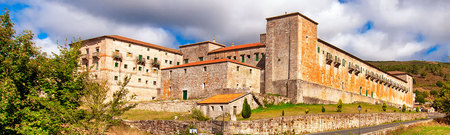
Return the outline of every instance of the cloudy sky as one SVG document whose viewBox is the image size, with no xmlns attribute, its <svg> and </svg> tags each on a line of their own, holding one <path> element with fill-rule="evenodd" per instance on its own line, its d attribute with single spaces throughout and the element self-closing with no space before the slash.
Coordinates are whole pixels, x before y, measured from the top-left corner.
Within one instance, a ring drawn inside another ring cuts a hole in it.
<svg viewBox="0 0 450 135">
<path fill-rule="evenodd" d="M 31 30 L 36 34 L 35 43 L 47 52 L 57 51 L 56 41 L 64 41 L 65 37 L 71 40 L 79 37 L 86 39 L 104 35 L 120 35 L 168 47 L 176 48 L 180 45 L 213 39 L 214 34 L 217 42 L 228 45 L 232 43 L 239 44 L 258 42 L 260 34 L 265 32 L 266 18 L 292 12 L 299 12 L 318 22 L 318 37 L 343 49 L 365 60 L 423 60 L 449 62 L 450 50 L 450 1 L 446 0 L 353 0 L 280 0 L 274 1 L 262 0 L 127 0 L 11 0 L 0 0 L 1 7 L 9 8 L 17 30 Z"/>
</svg>

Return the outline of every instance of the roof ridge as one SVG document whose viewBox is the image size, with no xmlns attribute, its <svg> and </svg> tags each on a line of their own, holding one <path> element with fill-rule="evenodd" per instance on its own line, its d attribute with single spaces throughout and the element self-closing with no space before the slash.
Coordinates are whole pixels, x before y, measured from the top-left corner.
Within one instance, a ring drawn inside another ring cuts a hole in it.
<svg viewBox="0 0 450 135">
<path fill-rule="evenodd" d="M 265 46 L 265 44 L 261 44 L 260 42 L 255 42 L 257 43 L 242 44 L 240 45 L 230 46 L 223 48 L 216 49 L 209 52 L 207 53 L 214 53 L 218 52 L 229 51 L 238 49 L 242 49 L 256 47 Z"/>
<path fill-rule="evenodd" d="M 217 59 L 213 60 L 201 61 L 190 63 L 179 65 L 174 66 L 170 67 L 162 68 L 161 70 L 171 69 L 184 67 L 195 66 L 208 64 L 224 62 L 231 62 L 242 65 L 258 69 L 261 69 L 258 67 L 247 64 L 239 62 L 234 60 L 227 59 L 223 58 L 225 59 Z"/>
</svg>

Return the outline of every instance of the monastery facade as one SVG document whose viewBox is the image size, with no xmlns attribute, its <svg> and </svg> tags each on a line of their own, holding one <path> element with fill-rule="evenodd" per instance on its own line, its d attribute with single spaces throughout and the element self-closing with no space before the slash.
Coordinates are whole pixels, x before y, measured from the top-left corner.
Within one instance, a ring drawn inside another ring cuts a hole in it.
<svg viewBox="0 0 450 135">
<path fill-rule="evenodd" d="M 84 67 L 93 66 L 92 70 L 98 79 L 105 79 L 109 81 L 112 89 L 117 89 L 117 81 L 121 80 L 125 75 L 132 74 L 132 79 L 128 86 L 129 92 L 137 94 L 137 100 L 141 101 L 159 99 L 201 99 L 219 94 L 229 94 L 247 92 L 278 94 L 289 98 L 295 103 L 336 103 L 340 98 L 345 103 L 361 102 L 374 103 L 386 102 L 389 104 L 399 106 L 404 104 L 409 107 L 413 106 L 414 99 L 413 92 L 413 80 L 411 76 L 405 73 L 393 72 L 389 73 L 381 70 L 353 55 L 336 47 L 317 37 L 317 27 L 318 23 L 299 13 L 291 13 L 278 16 L 267 18 L 266 33 L 260 35 L 260 42 L 254 43 L 228 46 L 212 41 L 207 41 L 179 46 L 179 50 L 169 48 L 152 44 L 115 35 L 102 36 L 83 41 L 81 62 Z"/>
</svg>

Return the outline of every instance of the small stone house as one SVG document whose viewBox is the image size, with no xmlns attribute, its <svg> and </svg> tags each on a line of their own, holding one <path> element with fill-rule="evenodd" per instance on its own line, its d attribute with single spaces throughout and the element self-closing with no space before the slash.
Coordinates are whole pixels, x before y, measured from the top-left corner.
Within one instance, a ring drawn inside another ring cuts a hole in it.
<svg viewBox="0 0 450 135">
<path fill-rule="evenodd" d="M 258 107 L 258 105 L 254 99 L 253 100 L 253 95 L 250 93 L 238 93 L 236 94 L 221 94 L 210 97 L 203 100 L 197 103 L 198 108 L 200 108 L 201 112 L 211 118 L 215 118 L 222 115 L 223 114 L 230 114 L 231 116 L 231 120 L 235 121 L 236 119 L 236 114 L 237 114 L 241 113 L 244 101 L 246 98 L 252 110 Z"/>
</svg>

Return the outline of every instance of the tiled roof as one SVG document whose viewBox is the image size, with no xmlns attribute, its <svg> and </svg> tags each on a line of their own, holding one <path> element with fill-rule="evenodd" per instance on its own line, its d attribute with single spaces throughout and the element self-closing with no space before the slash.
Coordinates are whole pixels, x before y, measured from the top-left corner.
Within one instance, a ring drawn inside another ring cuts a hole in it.
<svg viewBox="0 0 450 135">
<path fill-rule="evenodd" d="M 97 37 L 85 40 L 85 41 L 90 40 L 106 37 L 107 38 L 111 38 L 117 40 L 118 40 L 135 44 L 146 46 L 151 48 L 158 49 L 166 51 L 177 54 L 181 54 L 181 52 L 179 50 L 166 47 L 153 44 L 137 40 L 121 36 L 117 35 L 106 35 L 98 37 Z"/>
<path fill-rule="evenodd" d="M 201 104 L 214 104 L 225 103 L 229 103 L 234 100 L 247 94 L 249 93 L 239 93 L 237 94 L 221 94 L 210 97 L 199 102 L 196 103 Z"/>
<path fill-rule="evenodd" d="M 261 69 L 258 67 L 247 64 L 239 62 L 234 60 L 226 59 L 215 59 L 217 60 L 212 60 L 196 62 L 184 64 L 170 67 L 164 68 L 163 68 L 160 70 L 171 69 L 185 67 L 201 65 L 217 63 L 226 62 L 231 62 L 242 65 L 254 68 Z"/>
<path fill-rule="evenodd" d="M 257 47 L 263 47 L 266 45 L 262 44 L 261 45 L 258 41 L 258 43 L 245 44 L 241 45 L 232 46 L 224 48 L 222 48 L 210 51 L 209 53 L 213 53 L 222 52 L 235 50 L 242 49 Z"/>
<path fill-rule="evenodd" d="M 214 44 L 222 47 L 226 47 L 226 45 L 220 44 L 215 42 L 209 41 L 202 41 L 204 42 L 200 42 L 189 44 L 179 46 L 180 48 L 190 46 L 201 44 L 208 43 Z"/>
</svg>

